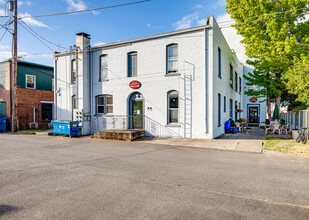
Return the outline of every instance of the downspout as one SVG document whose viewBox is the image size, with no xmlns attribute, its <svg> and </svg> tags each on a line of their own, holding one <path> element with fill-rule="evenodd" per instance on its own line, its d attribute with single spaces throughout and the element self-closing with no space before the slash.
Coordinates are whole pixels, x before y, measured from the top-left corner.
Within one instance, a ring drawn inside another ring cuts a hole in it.
<svg viewBox="0 0 309 220">
<path fill-rule="evenodd" d="M 78 89 L 79 84 L 78 80 L 79 76 L 78 65 L 78 52 L 79 48 L 77 45 L 76 50 L 76 59 L 75 57 L 76 61 L 76 92 L 75 90 L 76 94 L 76 108 L 79 109 L 79 97 L 78 93 L 79 87 Z M 72 107 L 72 116 L 73 114 L 74 109 Z M 74 94 L 74 91 L 73 92 Z"/>
<path fill-rule="evenodd" d="M 92 108 L 93 108 L 92 103 L 93 88 L 92 81 L 92 64 L 91 53 L 92 55 L 91 51 L 91 47 L 90 44 L 88 48 L 89 54 L 88 59 L 90 60 L 88 61 L 89 67 L 89 95 L 90 111 L 90 135 L 92 135 L 92 111 L 93 113 Z"/>
<path fill-rule="evenodd" d="M 54 56 L 54 120 L 57 120 L 57 65 L 58 57 Z"/>
<path fill-rule="evenodd" d="M 205 132 L 208 133 L 209 133 L 209 126 L 208 122 L 209 112 L 209 100 L 208 96 L 209 82 L 208 76 L 209 74 L 208 69 L 209 65 L 208 60 L 208 32 L 206 28 L 205 29 L 205 44 L 206 42 L 205 51 L 205 85 Z"/>
</svg>

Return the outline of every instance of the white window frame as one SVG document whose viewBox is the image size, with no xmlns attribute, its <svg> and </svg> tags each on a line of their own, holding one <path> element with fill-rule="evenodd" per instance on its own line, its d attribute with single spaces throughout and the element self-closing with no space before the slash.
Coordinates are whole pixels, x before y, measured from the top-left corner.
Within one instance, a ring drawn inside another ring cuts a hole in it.
<svg viewBox="0 0 309 220">
<path fill-rule="evenodd" d="M 132 51 L 127 54 L 127 67 L 128 71 L 127 76 L 130 77 L 137 77 L 138 72 L 137 67 L 138 69 L 138 53 L 136 51 Z M 133 72 L 134 68 L 132 68 L 133 66 L 133 62 L 131 63 L 131 57 L 132 57 L 135 56 L 136 58 L 135 68 L 135 72 Z M 131 66 L 129 65 L 131 64 Z"/>
<path fill-rule="evenodd" d="M 102 54 L 100 57 L 100 70 L 99 81 L 104 81 L 108 79 L 108 54 Z M 102 59 L 105 58 L 106 58 L 107 67 L 106 65 L 106 67 L 102 67 Z M 103 77 L 102 75 L 103 71 L 102 71 L 103 69 L 106 70 L 106 77 Z"/>
<path fill-rule="evenodd" d="M 167 76 L 169 74 L 178 73 L 178 60 L 179 55 L 178 50 L 178 44 L 174 43 L 175 44 L 170 44 L 166 46 L 166 66 L 167 70 L 166 68 L 166 72 Z M 171 47 L 177 47 L 177 57 L 169 57 L 169 48 L 173 48 Z M 176 65 L 177 67 L 175 69 L 171 69 L 170 66 L 170 61 L 176 61 Z"/>
<path fill-rule="evenodd" d="M 25 88 L 30 89 L 36 89 L 36 76 L 34 75 L 26 74 L 25 79 L 26 77 L 25 84 Z M 34 82 L 34 88 L 28 87 L 27 84 L 27 79 L 28 75 L 29 77 L 33 77 L 34 81 L 33 84 Z"/>
<path fill-rule="evenodd" d="M 175 90 L 172 90 L 167 93 L 167 119 L 168 125 L 174 124 L 178 125 L 179 123 L 179 92 Z M 177 95 L 178 103 L 178 108 L 171 108 L 170 105 L 170 95 Z M 178 119 L 177 117 L 177 122 L 171 122 L 170 119 L 170 110 L 177 111 Z"/>
<path fill-rule="evenodd" d="M 96 96 L 96 114 L 99 115 L 109 114 L 113 114 L 113 96 L 111 95 L 100 95 Z M 112 98 L 112 102 L 111 104 L 107 104 L 107 97 L 108 97 Z M 103 113 L 99 113 L 98 108 L 99 106 L 103 106 Z M 99 98 L 103 98 L 103 104 L 98 104 L 98 100 Z M 112 107 L 112 111 L 110 112 L 106 112 L 108 111 L 108 107 Z"/>
<path fill-rule="evenodd" d="M 72 84 L 76 83 L 77 79 L 77 72 L 76 63 L 76 59 L 72 59 L 71 62 L 71 82 Z M 74 80 L 74 76 L 75 74 L 75 78 Z M 75 68 L 75 72 L 74 70 Z"/>
</svg>

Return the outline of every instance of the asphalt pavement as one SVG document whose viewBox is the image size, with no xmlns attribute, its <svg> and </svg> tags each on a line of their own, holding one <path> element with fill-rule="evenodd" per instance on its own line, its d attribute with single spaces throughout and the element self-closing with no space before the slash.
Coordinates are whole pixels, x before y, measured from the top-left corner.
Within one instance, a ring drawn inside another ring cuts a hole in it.
<svg viewBox="0 0 309 220">
<path fill-rule="evenodd" d="M 171 146 L 145 143 L 108 141 L 85 138 L 74 138 L 22 135 L 0 134 L 0 219 L 309 219 L 309 158 L 285 156 L 274 154 L 260 154 Z"/>
</svg>

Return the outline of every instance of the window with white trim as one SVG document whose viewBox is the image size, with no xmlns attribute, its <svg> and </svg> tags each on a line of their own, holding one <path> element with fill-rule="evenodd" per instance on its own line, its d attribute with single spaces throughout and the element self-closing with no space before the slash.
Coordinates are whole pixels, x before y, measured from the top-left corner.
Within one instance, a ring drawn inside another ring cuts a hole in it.
<svg viewBox="0 0 309 220">
<path fill-rule="evenodd" d="M 76 60 L 74 59 L 72 60 L 71 61 L 71 83 L 75 83 L 76 81 L 77 76 L 76 65 Z"/>
<path fill-rule="evenodd" d="M 105 80 L 108 78 L 108 55 L 106 54 L 102 55 L 100 57 L 100 77 L 99 79 L 100 81 Z"/>
<path fill-rule="evenodd" d="M 96 113 L 99 114 L 109 114 L 113 113 L 113 96 L 111 95 L 98 95 L 100 96 L 96 96 Z"/>
<path fill-rule="evenodd" d="M 26 74 L 26 88 L 32 89 L 36 89 L 36 76 L 32 75 L 30 75 Z"/>
<path fill-rule="evenodd" d="M 178 124 L 179 122 L 178 116 L 179 102 L 179 93 L 176 91 L 171 91 L 169 92 L 168 93 L 168 124 Z"/>
<path fill-rule="evenodd" d="M 137 75 L 137 52 L 130 52 L 132 53 L 128 53 L 128 77 L 136 77 Z"/>
<path fill-rule="evenodd" d="M 172 44 L 167 46 L 167 74 L 173 73 L 177 73 L 178 71 L 178 45 L 176 44 Z"/>
</svg>

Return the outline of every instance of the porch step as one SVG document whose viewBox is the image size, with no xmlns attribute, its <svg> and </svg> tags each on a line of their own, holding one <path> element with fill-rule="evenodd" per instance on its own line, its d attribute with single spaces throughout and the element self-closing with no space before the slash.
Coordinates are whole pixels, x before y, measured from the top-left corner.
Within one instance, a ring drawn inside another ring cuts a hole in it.
<svg viewBox="0 0 309 220">
<path fill-rule="evenodd" d="M 103 139 L 120 140 L 129 141 L 133 141 L 137 139 L 137 138 L 144 137 L 145 135 L 145 130 L 124 130 L 113 129 L 109 130 L 99 131 L 94 135 L 94 138 Z"/>
</svg>

